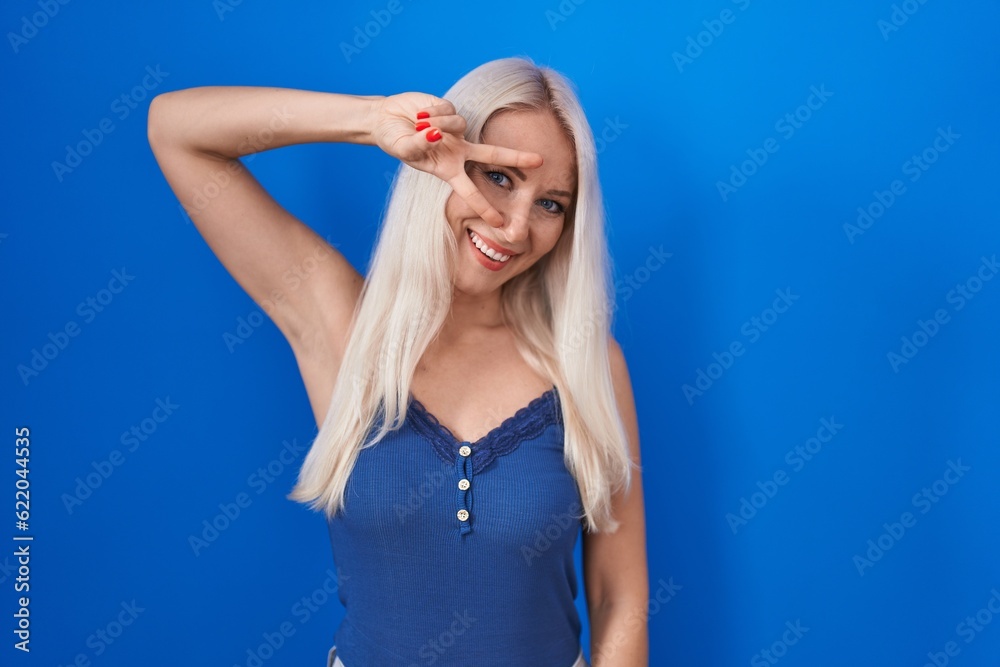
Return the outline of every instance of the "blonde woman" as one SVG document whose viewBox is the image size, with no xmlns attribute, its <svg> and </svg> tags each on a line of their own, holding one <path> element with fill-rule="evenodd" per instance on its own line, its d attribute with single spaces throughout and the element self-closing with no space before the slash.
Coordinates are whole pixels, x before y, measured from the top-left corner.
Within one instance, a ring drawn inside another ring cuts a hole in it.
<svg viewBox="0 0 1000 667">
<path fill-rule="evenodd" d="M 206 241 L 233 277 L 269 315 L 293 348 L 319 429 L 289 497 L 326 513 L 345 618 L 331 638 L 328 665 L 347 667 L 438 665 L 584 667 L 573 551 L 580 533 L 593 667 L 636 667 L 648 664 L 648 582 L 637 420 L 626 361 L 609 331 L 613 298 L 593 135 L 572 86 L 561 74 L 521 57 L 488 62 L 465 75 L 442 97 L 414 92 L 385 96 L 359 96 L 278 88 L 202 87 L 160 94 L 149 108 L 149 141 L 163 173 Z M 308 142 L 347 142 L 376 146 L 400 161 L 367 276 L 270 197 L 237 158 L 252 152 Z M 289 268 L 307 264 L 298 281 L 283 281 Z"/>
</svg>

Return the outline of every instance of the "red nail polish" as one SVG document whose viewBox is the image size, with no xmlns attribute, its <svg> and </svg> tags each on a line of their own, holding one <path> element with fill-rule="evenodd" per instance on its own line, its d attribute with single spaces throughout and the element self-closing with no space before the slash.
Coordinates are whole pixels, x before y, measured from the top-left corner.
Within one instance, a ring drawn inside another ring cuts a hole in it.
<svg viewBox="0 0 1000 667">
<path fill-rule="evenodd" d="M 436 128 L 427 133 L 427 137 L 428 141 L 435 142 L 441 139 L 441 134 Z"/>
<path fill-rule="evenodd" d="M 430 127 L 430 123 L 425 121 L 423 121 L 416 124 L 415 129 L 418 132 Z"/>
<path fill-rule="evenodd" d="M 423 111 L 419 112 L 418 111 L 417 117 L 418 121 L 420 119 L 426 119 L 430 117 L 430 116 L 429 112 Z"/>
</svg>

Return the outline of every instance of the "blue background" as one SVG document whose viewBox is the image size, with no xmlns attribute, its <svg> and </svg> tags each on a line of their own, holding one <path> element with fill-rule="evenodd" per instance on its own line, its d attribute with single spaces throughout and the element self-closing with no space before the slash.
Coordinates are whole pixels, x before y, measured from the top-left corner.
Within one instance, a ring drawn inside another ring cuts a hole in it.
<svg viewBox="0 0 1000 667">
<path fill-rule="evenodd" d="M 368 95 L 418 90 L 441 95 L 462 74 L 489 59 L 524 54 L 572 78 L 601 144 L 600 167 L 619 289 L 615 331 L 630 364 L 640 422 L 648 528 L 651 665 L 764 665 L 768 650 L 784 665 L 924 665 L 929 652 L 962 667 L 999 664 L 1000 592 L 997 429 L 1000 282 L 987 264 L 1000 250 L 996 219 L 998 63 L 996 2 L 816 3 L 702 0 L 684 3 L 510 2 L 472 6 L 411 0 L 356 54 L 342 49 L 387 3 L 260 2 L 53 3 L 47 19 L 40 3 L 18 0 L 3 7 L 4 162 L 2 268 L 4 430 L 31 427 L 31 656 L 12 650 L 14 448 L 3 447 L 5 522 L 0 570 L 3 664 L 69 665 L 81 653 L 95 665 L 246 665 L 247 655 L 287 621 L 296 631 L 265 665 L 322 665 L 343 609 L 330 597 L 305 620 L 294 605 L 321 588 L 333 561 L 322 517 L 286 499 L 303 453 L 261 489 L 248 479 L 289 444 L 308 445 L 316 429 L 293 356 L 282 336 L 225 271 L 179 208 L 145 141 L 150 96 L 197 85 L 265 85 Z M 395 162 L 375 148 L 308 144 L 258 154 L 246 163 L 275 198 L 364 269 Z M 253 502 L 197 556 L 188 541 L 243 491 Z M 67 510 L 63 498 L 116 449 L 125 460 L 88 498 Z M 23 379 L 18 369 L 70 322 L 80 328 L 37 375 Z M 58 176 L 52 166 L 105 120 L 114 127 L 72 171 Z M 157 398 L 179 406 L 130 452 L 120 436 L 154 414 Z M 133 601 L 143 610 L 113 643 L 102 647 L 89 638 Z M 77 306 L 101 295 L 117 269 L 135 277 L 97 313 Z M 809 445 L 826 419 L 842 426 L 806 460 L 787 453 Z M 158 65 L 162 79 L 149 91 L 138 89 L 127 117 L 121 102 Z M 242 318 L 257 322 L 242 344 L 226 346 Z M 865 230 L 848 234 L 861 206 L 874 212 Z M 913 519 L 898 538 L 886 532 L 906 511 Z M 950 461 L 969 470 L 944 482 Z M 900 364 L 905 339 L 921 343 Z M 781 289 L 792 303 L 771 311 Z M 979 612 L 979 631 L 960 623 Z M 651 248 L 672 255 L 657 266 Z M 684 394 L 705 373 L 699 394 Z M 926 151 L 925 171 L 911 161 Z"/>
</svg>

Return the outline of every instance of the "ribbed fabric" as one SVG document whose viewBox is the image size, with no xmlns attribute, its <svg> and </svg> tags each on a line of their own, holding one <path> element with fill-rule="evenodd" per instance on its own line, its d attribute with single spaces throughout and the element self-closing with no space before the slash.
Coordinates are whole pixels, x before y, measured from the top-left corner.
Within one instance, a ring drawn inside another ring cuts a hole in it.
<svg viewBox="0 0 1000 667">
<path fill-rule="evenodd" d="M 342 580 L 337 593 L 347 612 L 334 638 L 338 657 L 351 667 L 469 667 L 520 666 L 571 667 L 579 656 L 581 624 L 574 603 L 577 590 L 573 553 L 581 528 L 582 507 L 579 490 L 563 461 L 563 429 L 557 389 L 551 388 L 474 444 L 458 440 L 411 395 L 404 424 L 376 445 L 362 450 L 347 484 L 345 510 L 328 522 L 334 561 Z M 460 509 L 468 513 L 464 521 L 459 516 Z"/>
</svg>

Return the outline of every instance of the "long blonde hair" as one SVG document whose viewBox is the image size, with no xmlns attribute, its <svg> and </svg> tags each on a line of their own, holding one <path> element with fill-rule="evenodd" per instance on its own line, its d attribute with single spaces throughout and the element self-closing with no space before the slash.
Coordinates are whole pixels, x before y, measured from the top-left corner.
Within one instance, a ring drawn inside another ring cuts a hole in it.
<svg viewBox="0 0 1000 667">
<path fill-rule="evenodd" d="M 576 149 L 577 195 L 566 216 L 564 229 L 555 247 L 528 270 L 505 283 L 501 290 L 502 314 L 525 361 L 558 389 L 564 432 L 564 461 L 578 484 L 588 532 L 616 531 L 620 522 L 612 515 L 612 495 L 631 486 L 632 463 L 626 433 L 618 411 L 609 365 L 609 329 L 614 300 L 593 134 L 570 82 L 554 70 L 520 57 L 490 61 L 465 74 L 444 96 L 467 121 L 466 140 L 479 143 L 487 121 L 501 110 L 550 109 Z M 352 321 L 352 327 L 328 411 L 288 497 L 332 517 L 343 508 L 347 481 L 362 448 L 376 445 L 385 435 L 403 424 L 414 369 L 448 316 L 453 288 L 452 275 L 458 244 L 443 211 L 452 187 L 438 177 L 400 163 L 368 272 Z"/>
</svg>

